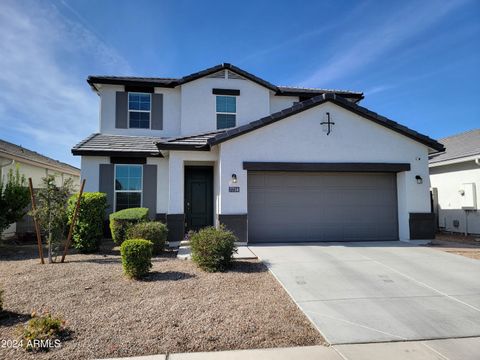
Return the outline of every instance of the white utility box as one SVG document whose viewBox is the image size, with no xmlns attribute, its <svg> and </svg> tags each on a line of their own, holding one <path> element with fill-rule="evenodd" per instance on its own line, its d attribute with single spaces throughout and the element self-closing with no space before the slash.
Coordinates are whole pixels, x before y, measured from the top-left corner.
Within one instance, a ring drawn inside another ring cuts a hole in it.
<svg viewBox="0 0 480 360">
<path fill-rule="evenodd" d="M 475 183 L 464 183 L 459 191 L 459 193 L 461 197 L 461 203 L 462 209 L 467 210 L 476 210 L 477 208 L 477 200 Z"/>
</svg>

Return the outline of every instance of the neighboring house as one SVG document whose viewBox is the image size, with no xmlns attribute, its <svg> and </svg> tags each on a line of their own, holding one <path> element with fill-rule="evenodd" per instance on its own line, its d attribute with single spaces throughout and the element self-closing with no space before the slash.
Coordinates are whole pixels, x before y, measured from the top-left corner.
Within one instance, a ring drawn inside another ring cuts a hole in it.
<svg viewBox="0 0 480 360">
<path fill-rule="evenodd" d="M 439 228 L 447 231 L 476 234 L 480 234 L 480 212 L 478 208 L 480 202 L 480 128 L 439 140 L 446 148 L 444 152 L 432 155 L 429 160 L 431 184 L 435 211 L 437 215 Z"/>
<path fill-rule="evenodd" d="M 24 175 L 28 182 L 28 178 L 32 178 L 32 184 L 35 189 L 41 186 L 41 179 L 47 175 L 54 175 L 58 186 L 69 177 L 73 180 L 74 185 L 78 187 L 80 179 L 80 170 L 70 165 L 63 163 L 22 147 L 0 139 L 0 178 L 5 181 L 8 173 L 11 169 L 14 171 L 18 168 L 20 174 Z M 27 215 L 20 221 L 12 225 L 4 232 L 3 236 L 10 236 L 16 233 L 20 235 L 26 233 L 33 232 L 34 230 L 30 216 Z"/>
<path fill-rule="evenodd" d="M 410 239 L 431 236 L 434 220 L 430 213 L 428 153 L 444 150 L 440 143 L 358 105 L 364 94 L 356 92 L 276 86 L 230 64 L 223 64 L 180 78 L 143 78 L 104 76 L 90 76 L 87 81 L 100 98 L 100 130 L 72 148 L 72 154 L 81 156 L 81 174 L 87 181 L 86 190 L 107 192 L 111 211 L 134 206 L 149 207 L 151 217 L 167 222 L 170 241 L 181 240 L 186 231 L 222 223 L 235 232 L 240 241 L 257 242 L 345 241 Z"/>
</svg>

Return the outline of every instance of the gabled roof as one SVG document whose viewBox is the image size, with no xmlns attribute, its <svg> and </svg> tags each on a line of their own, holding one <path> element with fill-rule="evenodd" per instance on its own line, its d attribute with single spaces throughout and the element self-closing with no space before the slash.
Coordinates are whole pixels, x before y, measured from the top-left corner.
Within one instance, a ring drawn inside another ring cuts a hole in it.
<svg viewBox="0 0 480 360">
<path fill-rule="evenodd" d="M 208 149 L 213 146 L 250 132 L 307 110 L 320 105 L 326 102 L 331 102 L 339 106 L 355 113 L 369 120 L 421 143 L 437 151 L 444 151 L 443 145 L 427 136 L 410 129 L 394 121 L 353 103 L 341 97 L 334 94 L 323 94 L 296 104 L 291 107 L 244 125 L 214 133 L 194 136 L 189 137 L 189 139 L 195 139 L 197 150 L 203 150 Z M 164 149 L 164 142 L 158 142 L 157 145 L 160 150 Z M 188 146 L 177 142 L 177 150 L 181 150 L 181 146 Z"/>
<path fill-rule="evenodd" d="M 281 86 L 277 86 L 240 68 L 228 63 L 224 63 L 200 71 L 180 78 L 133 77 L 109 76 L 88 76 L 87 81 L 94 90 L 98 90 L 94 84 L 102 84 L 119 85 L 145 87 L 160 87 L 173 88 L 215 73 L 222 70 L 230 70 L 247 79 L 272 91 L 279 96 L 300 96 L 306 98 L 325 93 L 334 93 L 356 101 L 363 99 L 363 93 L 345 90 L 322 89 L 316 88 L 305 88 Z"/>
<path fill-rule="evenodd" d="M 430 164 L 440 163 L 440 162 L 458 159 L 480 155 L 480 129 L 476 129 L 448 137 L 439 140 L 445 147 L 445 151 L 441 153 L 431 155 L 429 161 Z"/>
<path fill-rule="evenodd" d="M 0 157 L 5 157 L 10 158 L 10 156 L 16 158 L 24 159 L 53 169 L 74 175 L 80 175 L 80 169 L 70 165 L 56 160 L 20 146 L 0 139 Z"/>
<path fill-rule="evenodd" d="M 72 149 L 72 155 L 111 156 L 161 156 L 155 143 L 164 139 L 160 137 L 136 136 L 110 135 L 95 133 L 76 145 Z"/>
</svg>

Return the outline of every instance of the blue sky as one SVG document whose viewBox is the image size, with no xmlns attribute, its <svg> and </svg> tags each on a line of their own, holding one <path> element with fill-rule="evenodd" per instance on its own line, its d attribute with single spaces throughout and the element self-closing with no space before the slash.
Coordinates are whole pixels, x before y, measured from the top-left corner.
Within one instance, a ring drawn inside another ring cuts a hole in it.
<svg viewBox="0 0 480 360">
<path fill-rule="evenodd" d="M 181 1 L 57 0 L 47 1 L 1 0 L 0 8 L 0 138 L 22 145 L 52 157 L 79 166 L 79 158 L 71 155 L 70 150 L 73 145 L 98 129 L 98 98 L 84 81 L 88 75 L 98 74 L 178 77 L 224 62 L 230 62 L 275 84 L 358 90 L 366 93 L 362 105 L 427 135 L 438 138 L 480 127 L 480 0 L 410 1 L 217 1 Z"/>
</svg>

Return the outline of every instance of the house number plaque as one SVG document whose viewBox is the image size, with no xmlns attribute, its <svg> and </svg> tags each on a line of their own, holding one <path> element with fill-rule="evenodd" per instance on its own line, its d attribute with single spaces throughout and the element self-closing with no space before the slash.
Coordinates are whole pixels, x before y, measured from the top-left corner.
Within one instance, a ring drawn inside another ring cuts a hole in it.
<svg viewBox="0 0 480 360">
<path fill-rule="evenodd" d="M 236 186 L 231 187 L 233 186 L 229 187 L 229 192 L 238 192 L 236 193 L 240 192 L 240 187 Z"/>
</svg>

